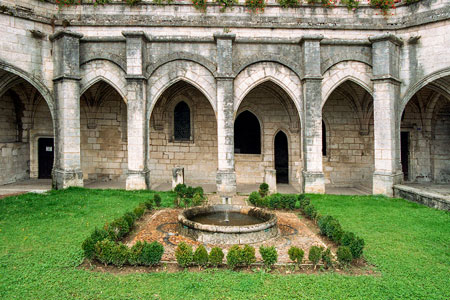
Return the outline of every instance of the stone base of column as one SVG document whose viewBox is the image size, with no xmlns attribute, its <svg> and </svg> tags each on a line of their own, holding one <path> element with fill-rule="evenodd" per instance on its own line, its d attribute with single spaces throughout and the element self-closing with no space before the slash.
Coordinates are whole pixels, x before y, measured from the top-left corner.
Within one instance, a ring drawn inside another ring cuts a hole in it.
<svg viewBox="0 0 450 300">
<path fill-rule="evenodd" d="M 128 170 L 128 172 L 126 182 L 126 190 L 145 190 L 150 189 L 150 171 L 146 170 L 147 171 L 142 171 Z"/>
<path fill-rule="evenodd" d="M 222 196 L 234 196 L 236 193 L 236 175 L 235 171 L 223 170 L 218 170 L 216 175 L 217 193 Z"/>
<path fill-rule="evenodd" d="M 373 177 L 373 194 L 382 194 L 391 197 L 393 197 L 393 187 L 395 184 L 399 184 L 403 182 L 403 173 L 401 172 L 394 174 L 389 174 L 377 172 L 374 172 Z"/>
<path fill-rule="evenodd" d="M 63 170 L 53 169 L 52 174 L 52 188 L 57 190 L 64 189 L 70 187 L 83 187 L 83 174 L 81 170 Z"/>
<path fill-rule="evenodd" d="M 264 180 L 269 186 L 269 193 L 275 193 L 277 192 L 276 175 L 276 170 L 274 169 L 265 169 Z"/>
<path fill-rule="evenodd" d="M 307 172 L 303 171 L 303 187 L 304 193 L 318 193 L 322 194 L 325 193 L 325 185 L 324 174 L 321 172 Z"/>
</svg>

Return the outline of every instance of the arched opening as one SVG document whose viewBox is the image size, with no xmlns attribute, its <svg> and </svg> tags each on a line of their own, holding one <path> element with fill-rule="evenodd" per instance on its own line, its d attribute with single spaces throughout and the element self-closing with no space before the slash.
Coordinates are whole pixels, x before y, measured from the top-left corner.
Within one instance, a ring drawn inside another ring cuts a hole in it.
<svg viewBox="0 0 450 300">
<path fill-rule="evenodd" d="M 278 183 L 289 184 L 289 158 L 288 141 L 287 137 L 285 133 L 280 130 L 275 137 L 274 145 L 275 153 L 275 158 L 276 182 Z"/>
<path fill-rule="evenodd" d="M 353 193 L 356 189 L 360 192 L 370 193 L 372 185 L 372 179 L 374 167 L 374 142 L 373 119 L 373 100 L 371 95 L 362 87 L 356 83 L 350 80 L 346 80 L 337 87 L 330 95 L 326 101 L 322 109 L 322 141 L 323 169 L 325 180 L 327 193 L 340 193 L 342 188 L 347 188 L 346 193 Z"/>
<path fill-rule="evenodd" d="M 175 167 L 183 167 L 185 183 L 193 186 L 202 185 L 206 190 L 215 191 L 216 187 L 217 157 L 217 126 L 215 113 L 212 106 L 204 94 L 197 88 L 188 82 L 181 80 L 168 87 L 157 100 L 151 112 L 150 122 L 149 155 L 149 166 L 152 185 L 152 189 L 165 190 L 171 189 L 172 172 Z"/>
<path fill-rule="evenodd" d="M 4 70 L 0 70 L 0 139 L 1 147 L 0 164 L 2 171 L 0 174 L 0 185 L 28 179 L 51 178 L 52 169 L 54 164 L 54 136 L 52 116 L 50 109 L 42 95 L 33 85 L 26 80 L 16 75 Z M 42 148 L 40 140 L 47 140 L 46 146 Z M 43 181 L 42 184 L 46 185 L 50 185 L 50 181 Z"/>
<path fill-rule="evenodd" d="M 276 188 L 281 192 L 294 193 L 301 189 L 299 174 L 301 174 L 301 161 L 300 120 L 298 111 L 293 100 L 283 88 L 269 79 L 261 83 L 251 90 L 243 99 L 237 109 L 234 129 L 235 141 L 235 165 L 238 191 L 253 189 L 264 181 L 274 185 L 277 180 L 272 172 L 275 168 L 279 183 L 289 183 L 289 185 Z"/>
<path fill-rule="evenodd" d="M 84 178 L 88 187 L 98 187 L 102 186 L 108 182 L 118 182 L 123 183 L 126 178 L 128 157 L 127 150 L 127 107 L 121 96 L 111 85 L 104 81 L 100 80 L 88 88 L 81 96 L 80 104 L 81 108 L 80 110 L 81 166 Z"/>
<path fill-rule="evenodd" d="M 191 129 L 190 110 L 189 106 L 184 101 L 180 101 L 175 107 L 174 112 L 174 141 L 186 141 L 191 139 Z"/>
<path fill-rule="evenodd" d="M 448 146 L 450 143 L 450 96 L 446 91 L 450 86 L 450 76 L 446 76 L 429 83 L 412 96 L 406 105 L 404 110 L 401 114 L 400 135 L 400 155 L 405 182 L 422 184 L 425 183 L 446 184 L 450 183 L 450 153 Z"/>
<path fill-rule="evenodd" d="M 247 110 L 239 114 L 239 115 L 236 119 L 234 126 L 234 143 L 235 153 L 246 154 L 261 154 L 261 131 L 259 122 L 257 118 L 254 114 Z"/>
</svg>

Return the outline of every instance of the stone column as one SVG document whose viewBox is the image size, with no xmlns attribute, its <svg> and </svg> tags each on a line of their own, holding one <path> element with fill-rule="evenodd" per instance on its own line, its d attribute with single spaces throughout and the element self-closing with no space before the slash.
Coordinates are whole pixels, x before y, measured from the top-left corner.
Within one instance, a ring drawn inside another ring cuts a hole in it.
<svg viewBox="0 0 450 300">
<path fill-rule="evenodd" d="M 216 177 L 217 191 L 220 195 L 234 195 L 236 192 L 236 179 L 234 155 L 234 92 L 232 68 L 232 44 L 235 37 L 235 34 L 218 33 L 214 35 L 217 45 L 217 61 L 218 67 L 216 80 L 217 88 L 217 111 L 218 157 L 218 169 Z"/>
<path fill-rule="evenodd" d="M 127 77 L 127 103 L 128 165 L 128 172 L 126 182 L 126 190 L 150 189 L 149 171 L 147 165 L 149 142 L 148 132 L 149 128 L 147 117 L 147 81 L 145 75 L 146 43 L 148 40 L 146 36 L 143 32 L 125 31 L 121 33 L 126 37 Z"/>
<path fill-rule="evenodd" d="M 61 189 L 73 186 L 83 186 L 83 176 L 81 168 L 80 141 L 80 88 L 79 83 L 80 79 L 79 70 L 79 40 L 83 35 L 68 31 L 60 31 L 50 36 L 53 46 L 54 81 L 55 111 L 55 154 L 54 165 L 52 173 L 52 185 L 54 189 Z"/>
<path fill-rule="evenodd" d="M 320 42 L 324 37 L 321 35 L 309 35 L 302 37 L 300 43 L 302 50 L 302 57 L 303 75 L 302 79 L 303 91 L 303 124 L 302 128 L 303 138 L 303 160 L 304 164 L 303 171 L 303 191 L 306 193 L 325 193 L 324 176 L 322 166 L 322 111 L 321 106 L 322 98 L 321 91 L 322 79 L 320 65 Z"/>
<path fill-rule="evenodd" d="M 398 117 L 398 109 L 400 89 L 399 70 L 401 40 L 392 34 L 382 34 L 382 35 L 371 37 L 372 47 L 373 73 L 374 91 L 373 95 L 374 111 L 374 135 L 375 169 L 373 177 L 373 194 L 383 194 L 389 196 L 393 196 L 393 185 L 402 182 L 403 175 L 401 170 L 400 153 L 400 121 Z"/>
</svg>

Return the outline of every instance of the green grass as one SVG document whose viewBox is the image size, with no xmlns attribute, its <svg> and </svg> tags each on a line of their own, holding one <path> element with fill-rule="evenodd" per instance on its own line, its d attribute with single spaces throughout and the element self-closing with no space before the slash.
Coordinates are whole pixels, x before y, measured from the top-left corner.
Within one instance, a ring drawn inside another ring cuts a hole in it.
<svg viewBox="0 0 450 300">
<path fill-rule="evenodd" d="M 294 275 L 284 276 L 262 273 L 249 274 L 227 271 L 212 271 L 197 273 L 146 273 L 123 275 L 93 272 L 76 268 L 83 260 L 80 245 L 92 230 L 132 209 L 153 194 L 152 192 L 135 192 L 71 189 L 63 191 L 54 191 L 47 195 L 26 194 L 0 200 L 0 299 L 450 299 L 450 214 L 398 199 L 370 196 L 353 196 L 311 195 L 312 202 L 322 214 L 330 214 L 338 218 L 345 229 L 353 231 L 364 238 L 366 242 L 365 258 L 376 267 L 379 274 L 375 276 L 347 276 L 329 272 L 315 275 Z M 172 206 L 173 193 L 161 193 L 164 206 Z"/>
</svg>

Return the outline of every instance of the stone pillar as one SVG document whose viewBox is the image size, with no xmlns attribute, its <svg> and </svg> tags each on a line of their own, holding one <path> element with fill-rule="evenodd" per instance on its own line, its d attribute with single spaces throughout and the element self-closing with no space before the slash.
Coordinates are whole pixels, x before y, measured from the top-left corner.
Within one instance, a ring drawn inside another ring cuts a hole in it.
<svg viewBox="0 0 450 300">
<path fill-rule="evenodd" d="M 373 194 L 383 194 L 389 196 L 393 196 L 393 185 L 402 182 L 403 175 L 401 171 L 400 152 L 400 121 L 398 117 L 398 110 L 400 90 L 399 70 L 400 58 L 400 47 L 403 41 L 391 34 L 382 34 L 382 35 L 371 37 L 372 47 L 373 73 L 374 91 L 373 95 L 374 111 L 374 135 L 375 169 L 373 177 Z"/>
<path fill-rule="evenodd" d="M 264 181 L 264 182 L 268 184 L 269 186 L 269 193 L 271 193 L 272 194 L 277 192 L 276 175 L 276 170 L 267 168 L 266 170 L 265 168 Z"/>
<path fill-rule="evenodd" d="M 147 118 L 147 82 L 145 75 L 146 42 L 149 41 L 143 32 L 125 31 L 121 33 L 126 37 L 127 77 L 127 103 L 128 165 L 128 172 L 126 182 L 126 189 L 131 190 L 150 189 L 149 171 L 147 167 L 149 140 L 148 134 L 149 126 Z"/>
<path fill-rule="evenodd" d="M 216 80 L 217 88 L 217 111 L 218 157 L 218 169 L 216 178 L 217 192 L 221 195 L 234 195 L 236 192 L 236 179 L 234 155 L 234 93 L 232 67 L 232 43 L 235 38 L 235 34 L 217 33 L 214 35 L 217 45 L 217 61 L 218 67 Z"/>
<path fill-rule="evenodd" d="M 79 70 L 79 40 L 83 35 L 68 31 L 60 31 L 50 36 L 53 46 L 54 81 L 55 111 L 55 154 L 54 165 L 52 173 L 52 185 L 54 189 L 61 189 L 73 186 L 83 186 L 83 176 L 81 168 L 80 141 L 80 88 L 79 83 L 80 79 Z"/>
<path fill-rule="evenodd" d="M 322 79 L 320 65 L 320 42 L 324 37 L 321 35 L 309 35 L 302 37 L 300 43 L 302 50 L 302 56 L 303 76 L 302 80 L 303 90 L 303 124 L 302 128 L 303 138 L 303 160 L 304 164 L 303 171 L 303 191 L 306 193 L 325 193 L 324 175 L 322 168 L 322 111 L 321 106 L 322 98 L 321 91 Z"/>
</svg>

